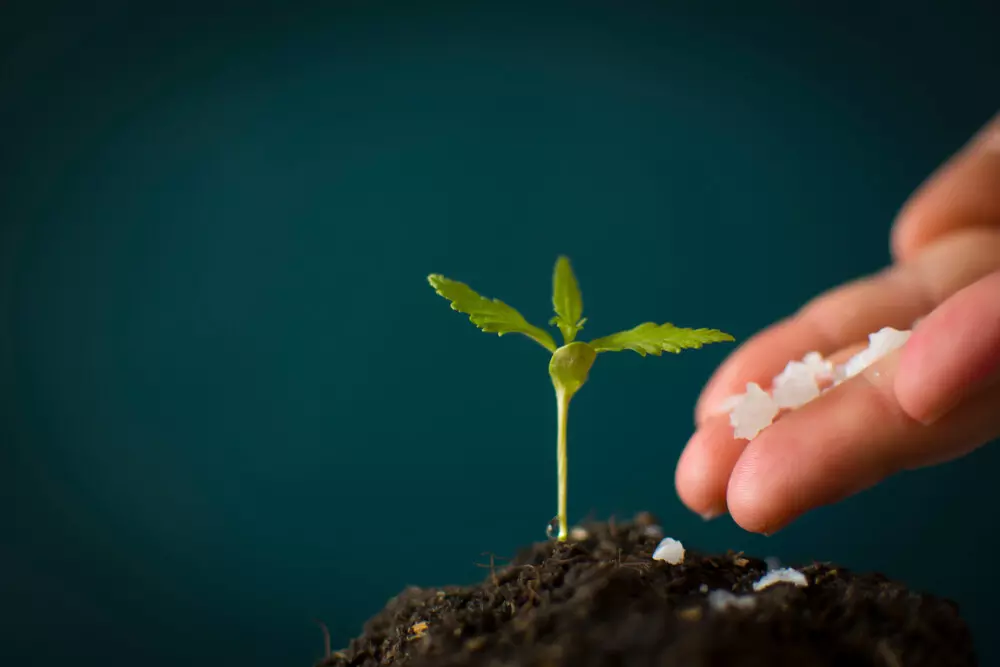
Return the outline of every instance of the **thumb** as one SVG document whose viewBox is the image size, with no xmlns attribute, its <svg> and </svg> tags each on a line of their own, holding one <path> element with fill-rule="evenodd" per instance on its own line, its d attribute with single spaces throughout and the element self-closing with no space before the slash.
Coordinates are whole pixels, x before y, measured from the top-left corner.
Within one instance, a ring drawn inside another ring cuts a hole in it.
<svg viewBox="0 0 1000 667">
<path fill-rule="evenodd" d="M 934 423 L 961 403 L 1000 379 L 1000 271 L 995 271 L 954 294 L 926 317 L 913 332 L 902 353 L 894 387 L 898 403 L 912 418 L 925 424 Z"/>
</svg>

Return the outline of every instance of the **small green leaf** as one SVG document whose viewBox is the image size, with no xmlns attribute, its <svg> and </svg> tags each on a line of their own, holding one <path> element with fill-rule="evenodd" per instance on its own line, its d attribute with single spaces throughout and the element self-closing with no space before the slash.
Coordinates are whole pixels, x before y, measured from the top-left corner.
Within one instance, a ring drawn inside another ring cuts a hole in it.
<svg viewBox="0 0 1000 667">
<path fill-rule="evenodd" d="M 505 303 L 496 299 L 489 299 L 480 295 L 463 283 L 449 279 L 439 274 L 431 274 L 427 280 L 439 295 L 451 301 L 451 308 L 468 315 L 471 322 L 485 332 L 496 333 L 501 336 L 507 333 L 520 333 L 533 339 L 551 352 L 556 350 L 555 342 L 548 332 L 528 323 L 519 312 Z"/>
<path fill-rule="evenodd" d="M 658 325 L 652 322 L 647 322 L 629 330 L 620 332 L 591 341 L 590 345 L 598 352 L 632 350 L 643 356 L 650 354 L 658 356 L 663 352 L 679 353 L 683 349 L 699 348 L 705 344 L 735 340 L 732 336 L 721 331 L 713 329 L 697 329 L 679 328 L 669 323 Z"/>
<path fill-rule="evenodd" d="M 581 292 L 576 278 L 567 257 L 561 255 L 556 262 L 553 278 L 553 305 L 556 316 L 549 322 L 559 327 L 563 336 L 565 345 L 571 343 L 585 322 L 582 318 L 583 305 Z"/>
</svg>

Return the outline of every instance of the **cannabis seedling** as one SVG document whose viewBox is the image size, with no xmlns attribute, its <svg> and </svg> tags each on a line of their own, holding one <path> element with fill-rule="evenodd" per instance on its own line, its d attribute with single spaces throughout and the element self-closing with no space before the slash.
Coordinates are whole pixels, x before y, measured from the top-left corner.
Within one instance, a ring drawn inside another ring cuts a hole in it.
<svg viewBox="0 0 1000 667">
<path fill-rule="evenodd" d="M 437 294 L 451 301 L 451 308 L 468 315 L 471 322 L 483 331 L 496 334 L 520 333 L 534 340 L 552 353 L 548 369 L 556 392 L 558 417 L 557 451 L 558 483 L 558 540 L 565 541 L 567 537 L 567 418 L 569 402 L 586 381 L 597 354 L 602 352 L 632 350 L 644 357 L 649 353 L 659 357 L 663 351 L 675 353 L 687 348 L 700 348 L 703 344 L 735 340 L 732 336 L 718 330 L 680 328 L 668 323 L 660 325 L 653 322 L 643 323 L 631 329 L 586 342 L 574 341 L 587 319 L 582 317 L 583 303 L 577 280 L 567 257 L 560 257 L 556 263 L 553 278 L 553 306 L 556 314 L 549 323 L 560 330 L 565 344 L 559 348 L 548 332 L 527 322 L 519 312 L 502 301 L 481 296 L 465 284 L 434 273 L 427 278 Z"/>
</svg>

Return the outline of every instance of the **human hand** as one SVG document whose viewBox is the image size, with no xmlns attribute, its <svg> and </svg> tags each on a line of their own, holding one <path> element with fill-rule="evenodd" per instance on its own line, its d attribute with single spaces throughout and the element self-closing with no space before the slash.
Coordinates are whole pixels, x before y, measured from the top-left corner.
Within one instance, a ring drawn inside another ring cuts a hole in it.
<svg viewBox="0 0 1000 667">
<path fill-rule="evenodd" d="M 792 316 L 760 332 L 735 351 L 710 380 L 696 406 L 697 429 L 679 459 L 674 481 L 681 499 L 691 509 L 707 518 L 728 511 L 736 522 L 749 531 L 771 534 L 810 509 L 838 501 L 873 485 L 897 472 L 950 460 L 1000 436 L 1000 114 L 922 186 L 901 211 L 892 231 L 893 266 L 819 296 Z M 749 442 L 735 439 L 727 415 L 712 412 L 727 396 L 742 393 L 749 381 L 767 388 L 786 363 L 813 350 L 839 364 L 867 345 L 867 335 L 887 326 L 906 330 L 923 317 L 902 349 L 896 351 L 803 406 L 784 415 Z"/>
</svg>

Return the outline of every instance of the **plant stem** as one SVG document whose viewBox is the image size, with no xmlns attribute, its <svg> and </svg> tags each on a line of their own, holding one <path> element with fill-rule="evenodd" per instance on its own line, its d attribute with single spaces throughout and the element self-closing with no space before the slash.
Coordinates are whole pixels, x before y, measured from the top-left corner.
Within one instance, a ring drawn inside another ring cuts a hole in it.
<svg viewBox="0 0 1000 667">
<path fill-rule="evenodd" d="M 558 413 L 557 455 L 558 471 L 558 521 L 559 525 L 558 540 L 564 542 L 568 538 L 567 517 L 567 424 L 568 405 L 571 399 L 587 380 L 588 375 L 597 353 L 589 344 L 581 342 L 572 342 L 556 350 L 549 363 L 549 371 L 556 393 Z"/>
<path fill-rule="evenodd" d="M 558 415 L 557 458 L 558 490 L 558 521 L 559 525 L 558 540 L 565 541 L 568 535 L 567 516 L 567 479 L 568 475 L 567 466 L 568 461 L 567 452 L 567 420 L 569 404 L 573 393 L 557 388 L 556 392 Z"/>
</svg>

